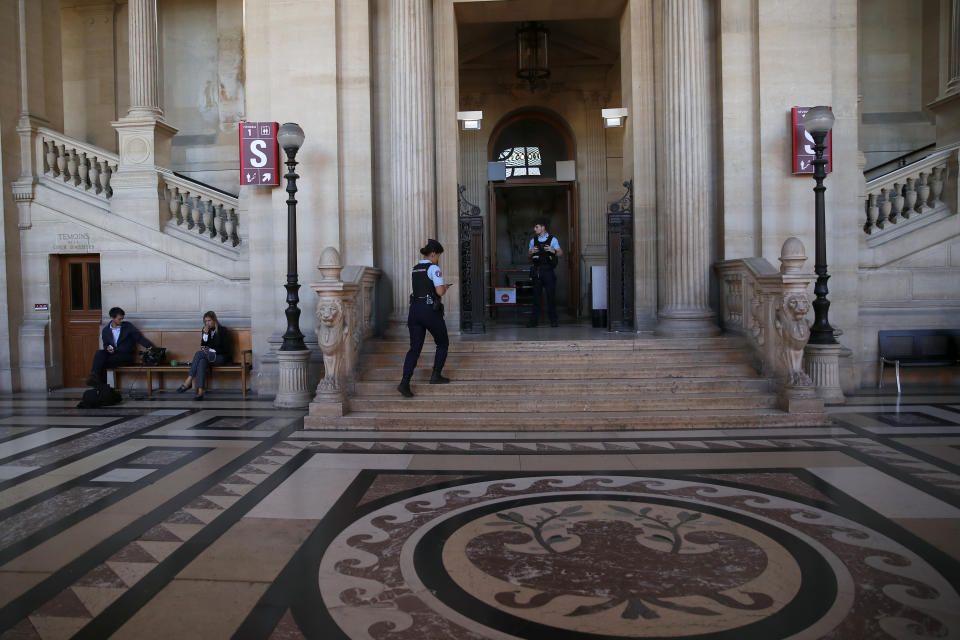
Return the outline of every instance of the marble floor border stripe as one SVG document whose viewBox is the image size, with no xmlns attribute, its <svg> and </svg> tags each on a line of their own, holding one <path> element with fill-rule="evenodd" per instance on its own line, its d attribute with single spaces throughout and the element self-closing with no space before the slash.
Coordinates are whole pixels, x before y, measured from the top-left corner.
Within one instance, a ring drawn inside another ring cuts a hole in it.
<svg viewBox="0 0 960 640">
<path fill-rule="evenodd" d="M 852 426 L 851 430 L 858 432 L 861 436 L 893 449 L 939 468 L 947 472 L 960 475 L 960 466 L 922 451 L 917 450 L 902 444 L 899 440 L 915 437 L 930 437 L 930 434 L 916 433 L 912 432 L 908 434 L 893 434 L 887 435 L 874 433 L 861 427 Z M 957 434 L 960 435 L 959 428 Z"/>
<path fill-rule="evenodd" d="M 126 545 L 136 540 L 146 532 L 195 499 L 235 473 L 239 469 L 266 452 L 283 440 L 286 435 L 302 427 L 302 419 L 295 422 L 272 438 L 243 452 L 228 464 L 217 469 L 187 489 L 180 492 L 149 513 L 142 516 L 95 545 L 88 551 L 61 568 L 27 591 L 0 608 L 0 632 L 11 627 L 24 617 L 68 587 L 80 577 L 92 570 Z"/>
<path fill-rule="evenodd" d="M 331 507 L 297 551 L 293 554 L 277 577 L 233 634 L 233 638 L 256 639 L 268 639 L 289 607 L 302 634 L 307 638 L 322 638 L 326 640 L 351 640 L 334 622 L 325 606 L 317 606 L 322 600 L 314 569 L 328 546 L 343 529 L 336 524 L 342 524 L 357 515 L 357 506 L 380 473 L 410 473 L 427 475 L 432 472 L 380 469 L 376 470 L 362 470 Z M 294 610 L 313 605 L 315 615 L 327 619 L 326 628 L 318 628 L 312 619 L 299 618 Z M 430 486 L 440 488 L 457 486 L 461 482 L 451 481 Z M 470 481 L 483 481 L 487 474 L 476 474 L 471 476 Z M 459 475 L 459 473 L 446 470 L 432 473 L 436 475 Z"/>
<path fill-rule="evenodd" d="M 34 470 L 11 479 L 0 482 L 0 492 L 31 479 L 48 473 L 61 467 L 93 454 L 110 448 L 118 444 L 138 437 L 150 431 L 182 417 L 181 413 L 173 416 L 165 416 L 156 422 L 142 428 L 120 436 L 72 455 L 66 456 L 50 464 L 41 466 Z M 70 440 L 91 434 L 92 430 L 87 430 L 82 433 L 24 453 L 21 457 L 61 445 Z M 119 420 L 113 425 L 122 424 L 126 420 Z M 0 460 L 0 464 L 7 464 L 6 460 Z"/>
<path fill-rule="evenodd" d="M 94 516 L 103 509 L 124 499 L 150 484 L 182 467 L 212 450 L 211 448 L 177 448 L 187 451 L 186 455 L 171 464 L 159 466 L 132 465 L 125 462 L 145 455 L 153 450 L 169 450 L 164 447 L 145 447 L 145 448 L 27 499 L 0 513 L 0 521 L 29 508 L 71 488 L 79 486 L 92 486 L 91 480 L 117 467 L 138 468 L 152 468 L 154 472 L 137 481 L 131 482 L 97 482 L 95 486 L 114 487 L 115 491 L 43 527 L 17 542 L 0 550 L 0 566 L 31 549 L 63 532 L 85 519 Z"/>
<path fill-rule="evenodd" d="M 231 506 L 221 515 L 177 549 L 73 636 L 75 640 L 91 639 L 96 640 L 107 637 L 116 631 L 143 607 L 182 570 L 245 515 L 251 508 L 262 500 L 305 463 L 312 455 L 306 451 L 300 451 L 257 486 Z"/>
<path fill-rule="evenodd" d="M 0 445 L 19 438 L 25 436 L 31 435 L 45 430 L 51 427 L 22 427 L 24 431 L 12 433 L 8 436 L 0 438 Z"/>
<path fill-rule="evenodd" d="M 910 474 L 891 464 L 851 447 L 845 447 L 843 452 L 853 458 L 889 476 L 954 507 L 960 508 L 960 495 L 948 491 L 941 487 Z"/>
<path fill-rule="evenodd" d="M 327 437 L 296 437 L 297 441 L 332 442 L 401 442 L 408 443 L 450 441 L 510 443 L 536 443 L 553 444 L 559 442 L 577 443 L 582 442 L 587 443 L 607 441 L 699 441 L 708 440 L 712 441 L 727 440 L 785 440 L 847 437 L 861 433 L 852 433 L 847 428 L 845 433 L 809 433 L 801 429 L 789 434 L 763 435 L 762 429 L 750 430 L 750 435 L 727 435 L 723 434 L 691 437 L 684 431 L 678 431 L 676 436 L 647 436 L 641 431 L 633 432 L 630 437 L 622 437 L 617 438 L 601 434 L 593 437 L 585 436 L 562 438 L 539 438 L 533 437 L 521 439 L 502 437 L 489 437 L 483 432 L 464 432 L 465 437 L 456 438 L 434 435 L 425 431 L 422 438 L 395 437 L 391 432 L 382 432 L 383 438 L 373 434 L 368 437 L 331 436 Z M 570 432 L 575 435 L 584 432 Z"/>
<path fill-rule="evenodd" d="M 7 464 L 41 451 L 65 444 L 97 431 L 121 424 L 127 420 L 124 418 L 117 418 L 102 425 L 92 426 L 80 426 L 64 427 L 61 425 L 52 425 L 44 428 L 43 430 L 47 430 L 52 427 L 77 429 L 77 433 L 65 437 L 52 442 L 45 443 L 16 453 L 0 459 L 0 465 Z"/>
</svg>

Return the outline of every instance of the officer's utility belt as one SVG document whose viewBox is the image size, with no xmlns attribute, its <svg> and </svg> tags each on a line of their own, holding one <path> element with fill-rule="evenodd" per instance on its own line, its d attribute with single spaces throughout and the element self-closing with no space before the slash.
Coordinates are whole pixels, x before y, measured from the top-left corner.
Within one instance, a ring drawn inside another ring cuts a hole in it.
<svg viewBox="0 0 960 640">
<path fill-rule="evenodd" d="M 415 296 L 411 293 L 410 298 L 410 303 L 411 305 L 418 301 L 421 301 L 432 306 L 433 310 L 442 314 L 444 310 L 444 306 L 440 299 L 432 296 Z"/>
</svg>

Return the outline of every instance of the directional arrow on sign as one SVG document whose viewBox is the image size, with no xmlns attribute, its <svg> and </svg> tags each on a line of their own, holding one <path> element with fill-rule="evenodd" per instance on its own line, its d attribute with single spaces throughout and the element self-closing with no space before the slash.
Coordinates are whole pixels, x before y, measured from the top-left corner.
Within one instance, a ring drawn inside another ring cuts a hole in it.
<svg viewBox="0 0 960 640">
<path fill-rule="evenodd" d="M 261 177 L 261 182 L 266 183 L 271 181 L 272 174 L 268 172 L 269 173 L 263 173 Z"/>
</svg>

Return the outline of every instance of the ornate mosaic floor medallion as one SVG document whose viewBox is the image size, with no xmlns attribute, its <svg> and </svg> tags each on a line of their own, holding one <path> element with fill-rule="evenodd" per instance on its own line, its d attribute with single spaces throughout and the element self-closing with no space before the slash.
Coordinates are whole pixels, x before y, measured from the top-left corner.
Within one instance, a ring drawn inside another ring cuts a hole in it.
<svg viewBox="0 0 960 640">
<path fill-rule="evenodd" d="M 550 476 L 479 482 L 424 493 L 373 511 L 345 528 L 328 546 L 318 568 L 323 604 L 345 635 L 352 638 L 737 638 L 741 640 L 787 638 L 958 637 L 955 590 L 926 562 L 891 539 L 856 522 L 810 505 L 726 485 L 660 478 L 617 476 Z"/>
</svg>

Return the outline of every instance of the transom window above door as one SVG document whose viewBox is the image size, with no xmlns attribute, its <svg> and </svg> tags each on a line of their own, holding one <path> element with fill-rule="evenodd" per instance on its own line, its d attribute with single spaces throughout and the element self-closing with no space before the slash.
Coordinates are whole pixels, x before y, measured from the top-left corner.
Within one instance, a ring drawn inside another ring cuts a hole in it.
<svg viewBox="0 0 960 640">
<path fill-rule="evenodd" d="M 528 112 L 511 116 L 495 129 L 488 148 L 489 161 L 503 162 L 506 168 L 505 178 L 556 179 L 556 165 L 558 161 L 572 159 L 572 143 L 568 141 L 568 136 L 561 129 L 562 125 L 549 115 L 537 112 Z"/>
<path fill-rule="evenodd" d="M 542 158 L 540 148 L 536 146 L 521 146 L 502 150 L 499 154 L 498 161 L 504 161 L 506 165 L 506 178 L 518 176 L 541 176 L 542 162 Z"/>
</svg>

